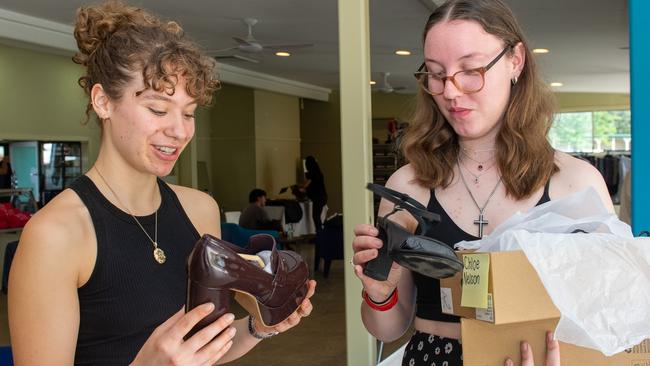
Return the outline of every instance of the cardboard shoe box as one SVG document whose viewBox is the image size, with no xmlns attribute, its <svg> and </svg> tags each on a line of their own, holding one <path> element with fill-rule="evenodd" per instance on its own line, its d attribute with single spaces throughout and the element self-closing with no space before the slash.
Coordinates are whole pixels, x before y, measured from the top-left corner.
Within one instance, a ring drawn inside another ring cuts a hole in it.
<svg viewBox="0 0 650 366">
<path fill-rule="evenodd" d="M 554 330 L 559 319 L 550 319 L 538 321 L 499 325 L 492 324 L 472 319 L 461 319 L 462 332 L 463 362 L 464 366 L 488 366 L 503 365 L 506 358 L 509 357 L 519 365 L 520 353 L 520 341 L 525 340 L 531 345 L 535 359 L 535 365 L 545 365 L 545 351 L 546 347 L 545 338 L 546 332 Z M 560 342 L 561 366 L 650 366 L 650 340 L 646 340 L 639 345 L 610 357 L 605 357 L 601 352 Z"/>
<path fill-rule="evenodd" d="M 523 251 L 513 251 L 509 252 L 478 253 L 470 252 L 456 252 L 464 264 L 464 270 L 453 277 L 440 280 L 442 309 L 444 313 L 460 316 L 466 318 L 483 320 L 495 324 L 505 324 L 546 319 L 559 318 L 560 314 L 547 293 L 535 270 L 526 257 Z"/>
</svg>

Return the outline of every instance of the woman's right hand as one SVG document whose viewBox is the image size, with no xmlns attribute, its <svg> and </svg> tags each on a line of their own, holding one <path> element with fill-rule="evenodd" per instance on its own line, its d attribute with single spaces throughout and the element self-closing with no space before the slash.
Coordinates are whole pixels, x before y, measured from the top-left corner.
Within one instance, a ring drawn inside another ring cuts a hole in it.
<svg viewBox="0 0 650 366">
<path fill-rule="evenodd" d="M 214 310 L 214 305 L 210 302 L 199 306 L 186 313 L 183 308 L 154 330 L 136 356 L 130 366 L 145 365 L 213 365 L 230 349 L 236 329 L 230 326 L 234 320 L 234 315 L 229 313 L 224 315 L 192 336 L 185 342 L 183 338 L 198 322 Z"/>
<path fill-rule="evenodd" d="M 400 280 L 402 267 L 393 262 L 389 275 L 386 281 L 377 281 L 363 274 L 363 266 L 369 261 L 377 257 L 379 248 L 384 244 L 378 237 L 378 229 L 373 226 L 366 224 L 360 224 L 354 227 L 355 237 L 353 241 L 353 249 L 354 253 L 352 261 L 356 276 L 360 278 L 364 289 L 370 298 L 377 302 L 381 302 L 388 298 L 397 286 Z"/>
</svg>

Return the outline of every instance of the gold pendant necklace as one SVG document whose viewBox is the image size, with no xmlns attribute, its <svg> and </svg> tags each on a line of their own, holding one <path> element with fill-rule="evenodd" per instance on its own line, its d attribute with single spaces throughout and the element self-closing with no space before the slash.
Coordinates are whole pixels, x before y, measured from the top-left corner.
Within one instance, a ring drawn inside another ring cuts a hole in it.
<svg viewBox="0 0 650 366">
<path fill-rule="evenodd" d="M 153 251 L 153 256 L 155 261 L 160 264 L 164 264 L 166 260 L 166 256 L 163 250 L 158 247 L 157 238 L 157 217 L 158 209 L 156 209 L 155 214 L 155 225 L 154 238 L 153 240 L 136 217 L 131 212 L 128 207 L 121 202 L 119 198 L 115 192 L 108 183 L 99 170 L 96 166 L 93 166 L 102 180 L 111 192 L 120 205 L 125 208 L 151 242 L 154 248 Z"/>
</svg>

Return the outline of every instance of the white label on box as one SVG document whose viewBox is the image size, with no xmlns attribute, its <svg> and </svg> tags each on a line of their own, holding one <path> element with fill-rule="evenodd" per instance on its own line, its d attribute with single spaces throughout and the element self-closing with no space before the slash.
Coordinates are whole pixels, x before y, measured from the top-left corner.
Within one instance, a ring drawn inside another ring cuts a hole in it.
<svg viewBox="0 0 650 366">
<path fill-rule="evenodd" d="M 493 303 L 492 294 L 488 292 L 487 297 L 488 307 L 485 309 L 476 308 L 476 319 L 489 322 L 494 323 L 494 314 Z"/>
<path fill-rule="evenodd" d="M 442 312 L 448 314 L 453 314 L 453 308 L 452 293 L 451 288 L 442 288 L 441 286 L 440 290 L 441 300 L 441 304 Z"/>
</svg>

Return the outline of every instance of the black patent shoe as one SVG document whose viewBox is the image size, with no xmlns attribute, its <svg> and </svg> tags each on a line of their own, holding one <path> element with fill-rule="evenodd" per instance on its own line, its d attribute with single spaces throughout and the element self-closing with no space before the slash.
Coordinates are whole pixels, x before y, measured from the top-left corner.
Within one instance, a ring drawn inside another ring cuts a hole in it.
<svg viewBox="0 0 650 366">
<path fill-rule="evenodd" d="M 378 257 L 365 264 L 363 273 L 367 276 L 376 280 L 383 281 L 387 279 L 393 261 L 410 270 L 432 278 L 444 278 L 452 276 L 463 268 L 462 262 L 458 258 L 450 246 L 438 240 L 420 234 L 427 232 L 429 227 L 436 224 L 440 221 L 439 215 L 429 211 L 421 204 L 407 195 L 373 183 L 369 183 L 366 188 L 395 204 L 393 211 L 383 217 L 378 217 L 376 225 L 379 231 L 378 237 L 382 240 L 383 245 L 378 251 Z M 413 234 L 402 226 L 388 219 L 392 214 L 405 209 L 418 221 L 418 234 Z"/>
</svg>

